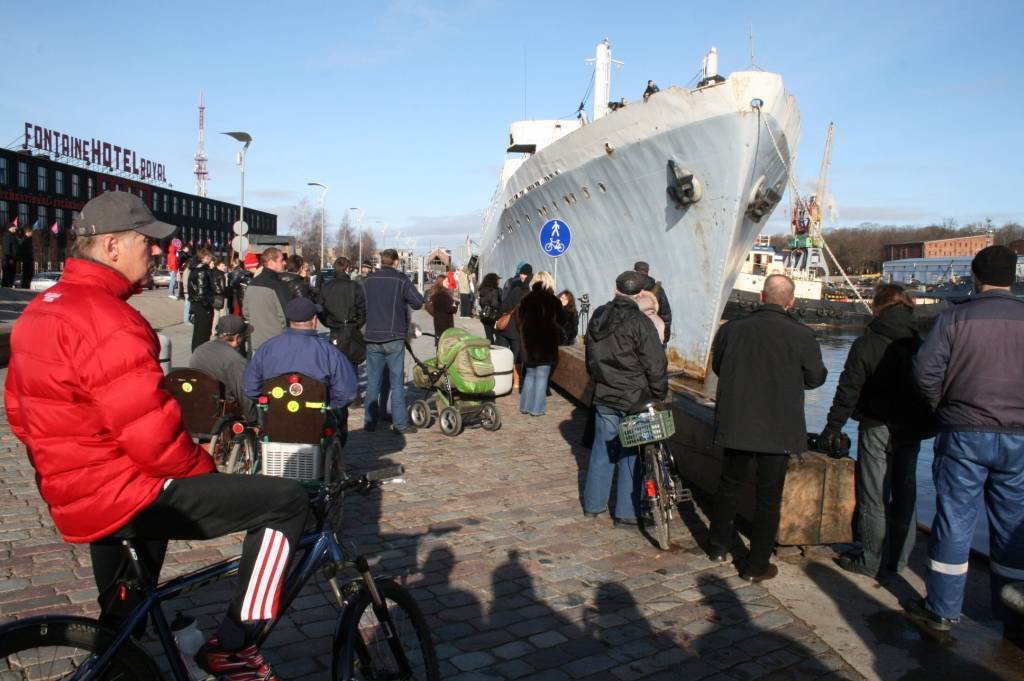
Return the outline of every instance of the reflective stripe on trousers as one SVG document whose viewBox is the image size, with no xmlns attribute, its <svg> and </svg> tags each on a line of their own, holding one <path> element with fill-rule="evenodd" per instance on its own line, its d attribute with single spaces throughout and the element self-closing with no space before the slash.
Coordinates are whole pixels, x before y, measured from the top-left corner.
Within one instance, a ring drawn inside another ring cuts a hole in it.
<svg viewBox="0 0 1024 681">
<path fill-rule="evenodd" d="M 934 613 L 952 620 L 960 616 L 970 550 L 978 514 L 978 499 L 983 495 L 990 528 L 989 548 L 993 609 L 997 616 L 1006 617 L 998 595 L 999 589 L 1008 582 L 1024 579 L 1024 435 L 988 432 L 943 432 L 936 437 L 933 470 L 936 494 L 936 512 L 928 547 L 929 564 L 926 606 Z"/>
</svg>

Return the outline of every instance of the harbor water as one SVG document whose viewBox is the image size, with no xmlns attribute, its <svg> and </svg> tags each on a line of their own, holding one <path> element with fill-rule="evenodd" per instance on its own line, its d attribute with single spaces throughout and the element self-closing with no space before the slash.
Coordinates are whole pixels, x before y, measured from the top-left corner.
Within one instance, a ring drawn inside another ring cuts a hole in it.
<svg viewBox="0 0 1024 681">
<path fill-rule="evenodd" d="M 815 331 L 821 347 L 824 363 L 828 370 L 828 376 L 824 385 L 806 393 L 806 412 L 807 428 L 809 432 L 820 432 L 826 424 L 827 416 L 849 348 L 860 334 L 852 330 L 829 330 L 816 327 Z M 922 441 L 917 468 L 917 480 L 918 492 L 917 505 L 918 521 L 927 526 L 931 525 L 935 512 L 935 493 L 932 479 L 933 439 Z M 980 509 L 972 548 L 981 553 L 988 555 L 988 521 L 983 508 L 983 502 L 979 502 Z M 857 422 L 851 420 L 842 429 L 851 439 L 851 456 L 856 457 L 857 435 Z"/>
</svg>

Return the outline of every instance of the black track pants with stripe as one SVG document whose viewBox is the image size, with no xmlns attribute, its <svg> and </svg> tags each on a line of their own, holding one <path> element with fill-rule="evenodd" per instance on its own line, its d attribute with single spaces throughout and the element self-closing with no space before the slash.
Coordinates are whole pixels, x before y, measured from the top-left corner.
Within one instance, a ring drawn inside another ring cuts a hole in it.
<svg viewBox="0 0 1024 681">
<path fill-rule="evenodd" d="M 235 650 L 247 644 L 244 623 L 276 617 L 283 576 L 305 526 L 309 512 L 308 494 L 294 481 L 271 477 L 212 473 L 169 482 L 157 499 L 130 522 L 112 535 L 91 544 L 92 567 L 98 588 L 102 622 L 115 626 L 129 613 L 141 594 L 129 593 L 123 600 L 121 585 L 135 580 L 128 556 L 120 542 L 124 538 L 132 539 L 147 579 L 155 580 L 163 563 L 168 540 L 203 540 L 241 531 L 247 532 L 243 543 L 237 589 L 219 631 L 222 646 Z"/>
</svg>

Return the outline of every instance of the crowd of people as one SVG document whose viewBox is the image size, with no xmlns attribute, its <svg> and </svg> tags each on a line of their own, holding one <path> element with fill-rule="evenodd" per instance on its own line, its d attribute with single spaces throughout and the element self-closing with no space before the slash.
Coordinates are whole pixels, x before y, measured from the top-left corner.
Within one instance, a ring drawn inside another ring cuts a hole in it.
<svg viewBox="0 0 1024 681">
<path fill-rule="evenodd" d="M 125 300 L 143 286 L 174 227 L 156 220 L 141 199 L 128 192 L 107 192 L 89 201 L 80 212 L 72 254 L 59 284 L 28 306 L 13 330 L 4 401 L 11 429 L 30 449 L 40 489 L 58 529 L 69 542 L 89 543 L 103 622 L 116 625 L 135 604 L 123 586 L 129 574 L 120 539 L 133 536 L 147 576 L 158 575 L 170 539 L 201 539 L 245 531 L 238 584 L 224 619 L 196 657 L 205 670 L 228 679 L 277 678 L 252 640 L 257 623 L 277 615 L 279 585 L 309 512 L 306 493 L 292 480 L 260 476 L 214 476 L 215 462 L 185 432 L 174 400 L 161 386 L 156 333 Z M 838 558 L 842 569 L 875 578 L 905 569 L 915 538 L 915 466 L 921 440 L 937 432 L 934 470 L 938 510 L 928 542 L 927 595 L 907 608 L 920 626 L 942 633 L 955 625 L 961 613 L 971 540 L 981 498 L 991 522 L 990 566 L 993 591 L 1024 578 L 1024 389 L 1024 303 L 1010 293 L 1018 259 L 1003 246 L 992 246 L 974 257 L 977 294 L 943 312 L 924 341 L 912 325 L 913 300 L 897 285 L 881 286 L 872 301 L 874 319 L 849 353 L 820 443 L 834 451 L 848 418 L 859 422 L 857 488 L 859 548 Z M 308 264 L 273 247 L 225 267 L 205 248 L 173 254 L 180 277 L 171 294 L 184 290 L 193 326 L 191 365 L 216 377 L 245 414 L 252 415 L 266 379 L 298 371 L 329 386 L 329 406 L 342 425 L 357 394 L 356 366 L 366 366 L 363 429 L 376 431 L 389 403 L 395 433 L 416 433 L 406 411 L 404 364 L 411 311 L 424 307 L 424 298 L 404 272 L 394 249 L 382 251 L 378 270 L 337 258 L 332 281 L 310 285 Z M 721 477 L 709 517 L 708 559 L 722 563 L 739 552 L 735 521 L 741 485 L 753 478 L 755 510 L 738 576 L 754 583 L 778 574 L 771 560 L 789 458 L 807 449 L 804 393 L 824 383 L 827 374 L 814 333 L 788 313 L 795 303 L 794 281 L 784 275 L 767 276 L 758 309 L 719 328 L 712 345 L 711 368 L 718 377 L 713 442 L 724 451 Z M 587 519 L 607 513 L 615 479 L 614 526 L 634 529 L 642 519 L 636 450 L 620 446 L 618 424 L 641 405 L 668 399 L 667 343 L 673 323 L 666 293 L 643 261 L 615 278 L 613 299 L 594 310 L 584 333 L 586 369 L 593 383 L 593 438 L 581 501 Z M 558 290 L 553 275 L 521 262 L 503 286 L 496 272 L 485 274 L 478 288 L 469 268 L 438 279 L 426 303 L 438 334 L 477 308 L 489 339 L 512 350 L 521 378 L 519 411 L 534 418 L 545 416 L 550 376 L 562 346 L 578 343 L 580 315 L 573 293 Z M 1020 621 L 993 599 L 1009 638 L 1021 641 Z M 326 340 L 317 335 L 318 322 L 330 329 Z"/>
</svg>

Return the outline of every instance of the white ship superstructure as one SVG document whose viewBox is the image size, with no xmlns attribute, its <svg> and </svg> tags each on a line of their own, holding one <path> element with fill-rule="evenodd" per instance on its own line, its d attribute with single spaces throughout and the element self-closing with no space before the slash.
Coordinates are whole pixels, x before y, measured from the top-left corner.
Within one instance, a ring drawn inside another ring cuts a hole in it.
<svg viewBox="0 0 1024 681">
<path fill-rule="evenodd" d="M 506 160 L 495 197 L 485 217 L 481 246 L 481 274 L 494 271 L 503 279 L 512 275 L 518 262 L 529 262 L 535 271 L 557 271 L 557 286 L 588 295 L 595 307 L 612 298 L 614 277 L 638 260 L 646 260 L 669 296 L 673 318 L 669 354 L 674 368 L 699 376 L 704 374 L 712 340 L 735 279 L 753 241 L 784 192 L 799 136 L 799 114 L 795 99 L 784 90 L 780 75 L 758 70 L 736 72 L 724 78 L 717 75 L 717 54 L 712 50 L 705 59 L 703 76 L 697 89 L 666 88 L 648 98 L 609 112 L 605 97 L 596 98 L 592 123 L 582 119 L 517 121 L 511 124 L 508 152 L 524 155 Z M 569 225 L 573 235 L 570 249 L 556 262 L 539 245 L 539 229 L 552 218 Z M 606 40 L 597 47 L 595 84 L 607 93 L 612 54 Z"/>
</svg>

